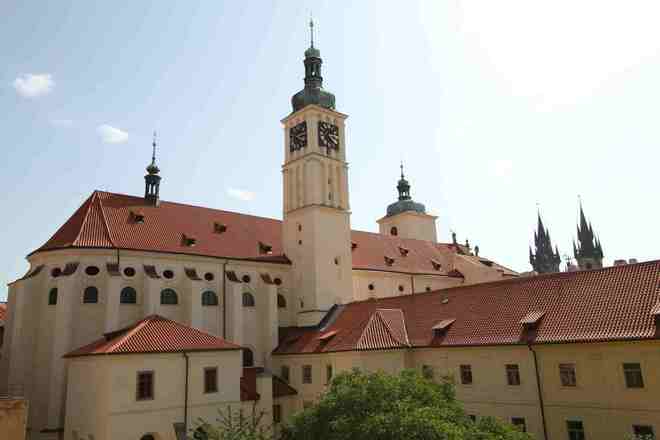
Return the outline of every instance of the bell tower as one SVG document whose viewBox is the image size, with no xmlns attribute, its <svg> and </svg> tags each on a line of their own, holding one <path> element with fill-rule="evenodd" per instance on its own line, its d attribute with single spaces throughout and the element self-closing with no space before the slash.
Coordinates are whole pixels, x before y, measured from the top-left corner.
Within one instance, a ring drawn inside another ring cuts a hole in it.
<svg viewBox="0 0 660 440">
<path fill-rule="evenodd" d="M 311 39 L 310 47 L 305 51 L 305 73 L 304 88 L 292 97 L 292 113 L 281 121 L 284 129 L 285 160 L 283 166 L 283 236 L 285 253 L 293 264 L 293 285 L 298 301 L 298 325 L 316 325 L 333 304 L 344 303 L 352 300 L 352 266 L 348 188 L 348 166 L 346 162 L 345 123 L 347 116 L 335 111 L 335 96 L 322 88 L 320 51 L 314 47 L 313 34 L 313 22 L 310 21 Z"/>
</svg>

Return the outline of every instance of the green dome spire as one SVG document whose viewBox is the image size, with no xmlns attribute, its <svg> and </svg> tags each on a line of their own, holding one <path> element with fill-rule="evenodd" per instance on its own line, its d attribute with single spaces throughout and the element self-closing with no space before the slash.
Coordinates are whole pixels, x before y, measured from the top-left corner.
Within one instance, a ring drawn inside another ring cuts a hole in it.
<svg viewBox="0 0 660 440">
<path fill-rule="evenodd" d="M 399 182 L 398 180 L 397 189 L 399 194 L 397 202 L 390 204 L 387 208 L 386 216 L 392 216 L 403 212 L 410 211 L 425 214 L 425 206 L 412 200 L 410 193 L 410 184 L 405 178 L 403 170 L 403 162 L 400 166 L 401 172 L 401 176 Z"/>
<path fill-rule="evenodd" d="M 335 108 L 335 96 L 331 93 L 324 90 L 322 86 L 323 79 L 321 73 L 322 60 L 320 56 L 320 51 L 314 47 L 314 23 L 310 19 L 310 46 L 305 52 L 305 57 L 304 62 L 305 68 L 304 89 L 295 94 L 291 100 L 294 113 L 308 105 L 313 104 L 334 110 Z"/>
</svg>

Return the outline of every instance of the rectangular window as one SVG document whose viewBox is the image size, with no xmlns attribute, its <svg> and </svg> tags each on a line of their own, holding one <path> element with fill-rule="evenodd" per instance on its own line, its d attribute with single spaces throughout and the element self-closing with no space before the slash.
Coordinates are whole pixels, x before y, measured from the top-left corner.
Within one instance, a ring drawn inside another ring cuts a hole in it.
<svg viewBox="0 0 660 440">
<path fill-rule="evenodd" d="M 302 383 L 305 384 L 311 384 L 312 382 L 312 369 L 311 365 L 304 365 L 302 368 Z"/>
<path fill-rule="evenodd" d="M 282 366 L 281 367 L 281 375 L 282 379 L 288 383 L 290 382 L 290 371 L 288 366 L 284 365 Z"/>
<path fill-rule="evenodd" d="M 210 367 L 204 369 L 204 393 L 214 393 L 218 391 L 218 382 L 217 367 Z"/>
<path fill-rule="evenodd" d="M 568 440 L 585 440 L 585 435 L 582 421 L 572 421 L 570 420 L 566 422 L 567 426 Z"/>
<path fill-rule="evenodd" d="M 526 432 L 526 425 L 525 418 L 519 417 L 512 417 L 511 420 L 512 425 L 518 429 L 522 432 Z"/>
<path fill-rule="evenodd" d="M 432 380 L 434 376 L 434 371 L 432 366 L 428 365 L 423 365 L 422 368 L 422 374 L 425 379 Z"/>
<path fill-rule="evenodd" d="M 517 386 L 521 383 L 520 379 L 519 366 L 516 364 L 507 364 L 506 369 L 507 381 L 508 385 Z"/>
<path fill-rule="evenodd" d="M 136 400 L 152 400 L 154 397 L 154 371 L 141 371 L 137 373 L 136 394 Z"/>
<path fill-rule="evenodd" d="M 460 365 L 460 370 L 461 384 L 467 385 L 473 383 L 473 379 L 472 374 L 471 365 Z"/>
<path fill-rule="evenodd" d="M 332 380 L 333 374 L 333 368 L 331 364 L 327 364 L 329 365 L 326 365 L 326 384 L 330 384 Z"/>
<path fill-rule="evenodd" d="M 275 405 L 273 405 L 273 421 L 276 425 L 277 424 L 281 422 L 281 405 L 277 404 Z"/>
<path fill-rule="evenodd" d="M 654 440 L 655 438 L 653 427 L 648 425 L 633 425 L 634 440 Z"/>
<path fill-rule="evenodd" d="M 640 363 L 624 363 L 623 366 L 624 373 L 626 385 L 629 388 L 643 388 L 644 384 L 641 367 Z"/>
<path fill-rule="evenodd" d="M 559 371 L 560 375 L 561 385 L 565 387 L 575 387 L 577 383 L 576 379 L 576 375 L 575 364 L 569 363 L 565 363 L 563 364 L 559 364 Z"/>
</svg>

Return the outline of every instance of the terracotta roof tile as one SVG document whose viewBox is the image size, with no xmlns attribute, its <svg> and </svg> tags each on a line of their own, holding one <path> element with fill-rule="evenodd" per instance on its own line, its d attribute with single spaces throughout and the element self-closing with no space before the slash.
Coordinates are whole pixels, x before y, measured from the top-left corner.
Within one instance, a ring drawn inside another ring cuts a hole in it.
<svg viewBox="0 0 660 440">
<path fill-rule="evenodd" d="M 64 357 L 72 357 L 92 355 L 124 354 L 139 353 L 167 353 L 172 352 L 195 351 L 235 350 L 242 348 L 225 340 L 202 331 L 165 318 L 157 315 L 151 315 L 126 328 L 114 332 L 108 333 L 102 338 L 64 355 Z"/>
<path fill-rule="evenodd" d="M 35 252 L 73 247 L 82 248 L 113 248 L 241 259 L 282 264 L 291 264 L 283 253 L 281 220 L 267 218 L 164 201 L 157 207 L 145 205 L 143 198 L 99 191 L 95 191 L 53 236 Z M 352 231 L 352 259 L 354 269 L 378 270 L 393 272 L 446 275 L 453 256 L 462 251 L 460 246 L 408 239 L 361 231 Z M 183 236 L 195 238 L 195 246 L 187 246 Z M 143 221 L 135 222 L 135 212 L 145 217 Z M 263 254 L 264 244 L 270 247 L 267 255 Z M 462 254 L 461 258 L 472 258 Z M 505 272 L 497 265 L 498 270 Z"/>
<path fill-rule="evenodd" d="M 345 305 L 336 318 L 323 332 L 338 330 L 334 337 L 324 345 L 318 339 L 321 331 L 315 328 L 285 329 L 285 335 L 297 335 L 292 343 L 282 342 L 274 354 L 289 354 L 356 350 L 375 313 L 382 309 L 401 309 L 411 345 L 415 347 L 444 346 L 524 344 L 530 336 L 532 343 L 540 343 L 648 339 L 660 339 L 660 329 L 656 328 L 651 311 L 660 299 L 660 260 L 595 270 L 561 273 L 513 279 L 445 289 L 433 292 L 356 302 Z M 521 321 L 542 311 L 543 316 L 533 334 L 528 336 Z M 434 338 L 432 329 L 439 321 L 455 319 L 442 338 Z"/>
<path fill-rule="evenodd" d="M 363 329 L 359 339 L 355 345 L 355 349 L 360 350 L 389 349 L 409 347 L 410 343 L 406 329 L 404 317 L 402 310 L 398 309 L 377 309 L 371 316 L 367 324 Z"/>
</svg>

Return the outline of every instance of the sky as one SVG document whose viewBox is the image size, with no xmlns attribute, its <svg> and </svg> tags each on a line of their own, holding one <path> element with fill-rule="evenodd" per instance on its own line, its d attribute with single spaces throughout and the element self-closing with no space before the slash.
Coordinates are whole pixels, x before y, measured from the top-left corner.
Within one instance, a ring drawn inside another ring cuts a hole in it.
<svg viewBox="0 0 660 440">
<path fill-rule="evenodd" d="M 282 218 L 281 166 L 284 154 L 281 120 L 291 112 L 290 97 L 303 87 L 303 53 L 309 43 L 308 19 L 312 13 L 316 24 L 315 40 L 323 59 L 324 87 L 337 96 L 337 110 L 348 115 L 346 142 L 353 229 L 374 231 L 388 204 L 395 200 L 400 161 L 404 162 L 413 198 L 438 217 L 439 241 L 450 241 L 450 231 L 480 247 L 482 255 L 519 271 L 530 270 L 528 255 L 538 208 L 561 254 L 571 254 L 580 199 L 602 243 L 607 265 L 620 258 L 659 259 L 660 235 L 655 230 L 660 214 L 658 198 L 660 67 L 659 1 L 411 1 L 402 2 L 364 1 L 259 1 L 141 2 L 1 0 L 0 9 L 0 131 L 3 159 L 0 171 L 1 242 L 0 259 L 0 300 L 6 297 L 6 284 L 22 275 L 29 267 L 25 255 L 42 245 L 95 189 L 143 195 L 145 167 L 150 160 L 152 131 L 158 131 L 158 163 L 162 174 L 161 197 L 166 200 L 277 218 Z"/>
</svg>

